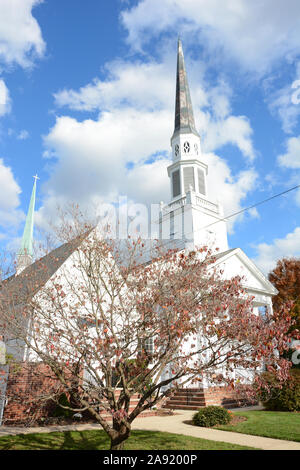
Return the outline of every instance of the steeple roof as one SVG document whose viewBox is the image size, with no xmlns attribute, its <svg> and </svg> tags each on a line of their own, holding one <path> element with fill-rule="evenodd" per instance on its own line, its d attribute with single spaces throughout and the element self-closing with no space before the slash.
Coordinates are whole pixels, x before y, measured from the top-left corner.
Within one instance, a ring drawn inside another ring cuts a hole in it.
<svg viewBox="0 0 300 470">
<path fill-rule="evenodd" d="M 34 214 L 36 194 L 36 184 L 38 177 L 36 176 L 33 178 L 35 179 L 28 211 L 24 230 L 21 245 L 20 251 L 19 251 L 18 255 L 24 255 L 32 257 L 33 253 L 33 236 L 34 218 Z"/>
<path fill-rule="evenodd" d="M 193 110 L 187 77 L 184 60 L 184 57 L 181 40 L 179 38 L 178 41 L 177 66 L 176 89 L 175 114 L 175 127 L 173 136 L 178 133 L 193 133 L 198 136 L 199 135 L 196 129 L 195 124 Z"/>
</svg>

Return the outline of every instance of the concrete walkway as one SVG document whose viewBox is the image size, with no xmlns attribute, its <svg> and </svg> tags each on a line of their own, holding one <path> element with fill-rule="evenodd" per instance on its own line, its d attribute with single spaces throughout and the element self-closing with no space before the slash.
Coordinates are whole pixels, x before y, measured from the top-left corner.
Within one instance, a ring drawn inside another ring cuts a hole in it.
<svg viewBox="0 0 300 470">
<path fill-rule="evenodd" d="M 186 411 L 180 410 L 176 415 L 165 417 L 158 417 L 160 416 L 138 419 L 135 420 L 132 427 L 134 429 L 159 431 L 186 435 L 211 440 L 225 442 L 266 450 L 300 450 L 300 442 L 296 442 L 249 435 L 233 432 L 217 430 L 217 429 L 199 427 L 184 423 L 184 421 L 191 420 L 194 413 L 194 411 Z"/>
<path fill-rule="evenodd" d="M 167 432 L 177 434 L 181 434 L 204 439 L 224 442 L 266 450 L 300 450 L 300 442 L 296 442 L 249 435 L 234 432 L 224 431 L 208 428 L 197 427 L 184 423 L 192 418 L 194 411 L 188 411 L 178 410 L 178 412 L 172 416 L 157 416 L 141 418 L 137 418 L 132 425 L 132 429 L 139 430 L 143 430 Z M 37 433 L 44 433 L 58 431 L 60 432 L 73 430 L 77 431 L 90 430 L 95 430 L 99 429 L 99 424 L 79 424 L 75 425 L 56 426 L 28 428 L 20 427 L 0 426 L 0 436 L 11 435 Z M 252 410 L 256 408 L 251 407 Z"/>
</svg>

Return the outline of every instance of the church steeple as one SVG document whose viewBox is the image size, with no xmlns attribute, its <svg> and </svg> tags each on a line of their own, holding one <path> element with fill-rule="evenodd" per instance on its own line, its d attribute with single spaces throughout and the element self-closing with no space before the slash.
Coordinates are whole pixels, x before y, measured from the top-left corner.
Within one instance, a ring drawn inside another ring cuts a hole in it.
<svg viewBox="0 0 300 470">
<path fill-rule="evenodd" d="M 193 110 L 187 76 L 185 66 L 184 57 L 181 40 L 178 39 L 177 63 L 176 86 L 175 116 L 175 125 L 173 137 L 178 133 L 192 133 L 200 137 L 196 129 L 195 124 Z"/>
<path fill-rule="evenodd" d="M 196 129 L 186 70 L 185 66 L 181 40 L 178 40 L 177 62 L 176 85 L 175 116 L 175 128 L 171 140 L 173 163 L 168 169 L 168 173 L 171 180 L 171 189 L 172 199 L 184 196 L 190 189 L 199 194 L 206 195 L 206 181 L 207 167 L 204 163 L 200 161 L 201 150 L 200 145 L 200 137 Z"/>
<path fill-rule="evenodd" d="M 171 193 L 171 201 L 165 206 L 161 206 L 160 225 L 160 233 L 162 238 L 170 237 L 189 247 L 205 245 L 218 247 L 222 252 L 228 249 L 226 224 L 221 204 L 210 199 L 207 183 L 208 166 L 203 160 L 200 143 L 200 137 L 196 129 L 182 47 L 182 42 L 178 40 L 176 83 L 175 119 L 175 128 L 171 139 L 172 155 L 173 162 L 168 168 L 168 175 L 170 179 Z"/>
<path fill-rule="evenodd" d="M 36 174 L 33 178 L 35 179 L 34 183 L 29 207 L 28 211 L 20 249 L 17 256 L 17 266 L 16 271 L 18 275 L 23 269 L 24 269 L 32 263 L 33 251 L 33 236 L 34 218 L 34 214 L 36 195 L 36 187 L 37 179 L 39 179 Z"/>
</svg>

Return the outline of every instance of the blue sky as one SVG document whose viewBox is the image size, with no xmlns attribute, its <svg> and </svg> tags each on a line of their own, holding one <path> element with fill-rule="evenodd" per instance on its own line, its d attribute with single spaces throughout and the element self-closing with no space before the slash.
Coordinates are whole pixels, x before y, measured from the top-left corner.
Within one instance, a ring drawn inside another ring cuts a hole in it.
<svg viewBox="0 0 300 470">
<path fill-rule="evenodd" d="M 0 238 L 2 248 L 16 248 L 22 231 L 35 173 L 39 174 L 36 220 L 37 227 L 45 227 L 47 220 L 55 218 L 57 206 L 72 200 L 87 208 L 102 202 L 116 202 L 120 194 L 132 201 L 146 203 L 169 202 L 170 192 L 166 168 L 170 157 L 170 138 L 173 133 L 177 36 L 182 38 L 197 128 L 201 136 L 203 158 L 209 166 L 209 186 L 210 196 L 223 202 L 226 216 L 300 183 L 300 4 L 298 0 L 231 0 L 224 2 L 217 0 L 113 0 L 102 2 L 94 0 L 0 0 Z M 266 273 L 280 256 L 300 256 L 300 193 L 299 189 L 231 220 L 229 242 L 231 247 L 240 246 Z"/>
</svg>

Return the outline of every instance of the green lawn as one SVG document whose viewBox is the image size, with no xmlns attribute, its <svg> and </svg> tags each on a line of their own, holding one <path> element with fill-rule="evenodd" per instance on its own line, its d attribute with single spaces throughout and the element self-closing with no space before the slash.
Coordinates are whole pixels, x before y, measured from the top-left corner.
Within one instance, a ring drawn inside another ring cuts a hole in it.
<svg viewBox="0 0 300 470">
<path fill-rule="evenodd" d="M 231 425 L 215 426 L 219 429 L 266 437 L 275 438 L 300 442 L 300 413 L 288 412 L 257 411 L 252 411 L 244 412 L 240 411 L 233 414 L 247 417 L 248 419 L 235 425 Z"/>
<path fill-rule="evenodd" d="M 109 449 L 109 441 L 104 431 L 78 431 L 58 432 L 21 435 L 0 437 L 0 450 L 85 450 L 105 450 Z M 125 450 L 226 450 L 237 450 L 252 449 L 249 447 L 236 445 L 232 444 L 201 439 L 180 435 L 160 432 L 144 431 L 133 431 L 125 447 Z"/>
</svg>

